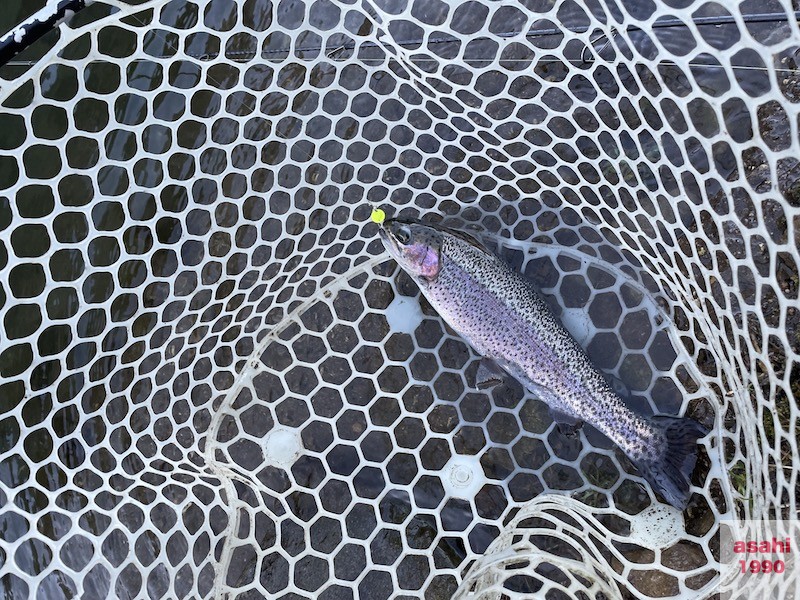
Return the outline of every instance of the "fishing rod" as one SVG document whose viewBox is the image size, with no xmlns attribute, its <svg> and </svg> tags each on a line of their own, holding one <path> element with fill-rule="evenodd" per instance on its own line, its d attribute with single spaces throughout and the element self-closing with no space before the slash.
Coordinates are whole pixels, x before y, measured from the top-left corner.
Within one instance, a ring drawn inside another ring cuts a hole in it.
<svg viewBox="0 0 800 600">
<path fill-rule="evenodd" d="M 19 53 L 28 47 L 47 33 L 58 26 L 62 21 L 91 4 L 93 0 L 49 0 L 46 6 L 36 13 L 26 21 L 15 27 L 0 39 L 0 66 L 4 66 Z"/>
</svg>

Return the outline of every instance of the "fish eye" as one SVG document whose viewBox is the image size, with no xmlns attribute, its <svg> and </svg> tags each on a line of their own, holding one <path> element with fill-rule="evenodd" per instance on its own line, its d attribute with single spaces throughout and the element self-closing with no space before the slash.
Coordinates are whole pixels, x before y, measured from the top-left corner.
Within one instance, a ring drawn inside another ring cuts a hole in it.
<svg viewBox="0 0 800 600">
<path fill-rule="evenodd" d="M 399 243 L 406 245 L 410 240 L 411 234 L 410 230 L 408 226 L 404 226 L 400 228 L 395 232 L 395 237 Z"/>
</svg>

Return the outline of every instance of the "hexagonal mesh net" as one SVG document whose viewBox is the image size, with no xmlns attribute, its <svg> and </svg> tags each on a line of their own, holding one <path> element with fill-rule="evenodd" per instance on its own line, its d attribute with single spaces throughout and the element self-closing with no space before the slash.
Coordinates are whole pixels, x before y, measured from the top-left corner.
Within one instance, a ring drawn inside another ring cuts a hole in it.
<svg viewBox="0 0 800 600">
<path fill-rule="evenodd" d="M 78 15 L 25 74 L 5 66 L 0 119 L 0 316 L 3 322 L 0 361 L 0 581 L 5 597 L 162 598 L 520 598 L 699 597 L 719 578 L 715 537 L 720 520 L 796 515 L 800 330 L 798 283 L 800 179 L 798 125 L 800 31 L 790 2 L 555 0 L 365 0 L 360 4 L 327 0 L 153 0 L 132 5 L 96 3 Z M 661 504 L 630 462 L 589 424 L 575 437 L 562 436 L 542 404 L 511 379 L 487 393 L 474 389 L 478 357 L 429 307 L 409 278 L 382 253 L 369 203 L 395 214 L 460 220 L 538 284 L 555 310 L 632 407 L 643 413 L 687 414 L 714 430 L 702 443 L 689 508 L 683 513 Z M 793 597 L 790 579 L 775 593 Z"/>
</svg>

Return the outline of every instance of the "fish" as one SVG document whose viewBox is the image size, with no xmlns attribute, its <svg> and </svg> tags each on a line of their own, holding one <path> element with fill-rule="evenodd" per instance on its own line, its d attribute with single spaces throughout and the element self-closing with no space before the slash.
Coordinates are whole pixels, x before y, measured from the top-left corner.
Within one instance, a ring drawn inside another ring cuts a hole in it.
<svg viewBox="0 0 800 600">
<path fill-rule="evenodd" d="M 690 478 L 696 464 L 699 440 L 710 431 L 692 418 L 664 415 L 646 417 L 631 410 L 613 388 L 604 374 L 595 367 L 584 350 L 559 321 L 531 281 L 466 232 L 409 218 L 392 218 L 381 221 L 378 232 L 388 253 L 415 282 L 424 296 L 445 322 L 482 357 L 476 376 L 476 387 L 484 389 L 500 382 L 506 373 L 518 380 L 527 390 L 547 404 L 554 420 L 566 434 L 573 435 L 587 421 L 608 438 L 630 459 L 645 481 L 672 506 L 685 510 L 690 498 Z"/>
</svg>

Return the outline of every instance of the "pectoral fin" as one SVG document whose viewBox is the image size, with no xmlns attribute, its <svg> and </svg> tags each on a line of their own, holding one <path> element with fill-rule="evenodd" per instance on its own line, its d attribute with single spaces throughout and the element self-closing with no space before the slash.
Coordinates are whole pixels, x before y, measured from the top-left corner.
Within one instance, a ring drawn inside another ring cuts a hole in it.
<svg viewBox="0 0 800 600">
<path fill-rule="evenodd" d="M 556 424 L 560 433 L 568 437 L 574 437 L 583 424 L 582 420 L 552 407 L 549 407 L 551 416 Z"/>
<path fill-rule="evenodd" d="M 476 389 L 483 390 L 496 386 L 502 382 L 506 374 L 497 363 L 489 359 L 484 358 L 480 361 L 476 375 Z"/>
</svg>

